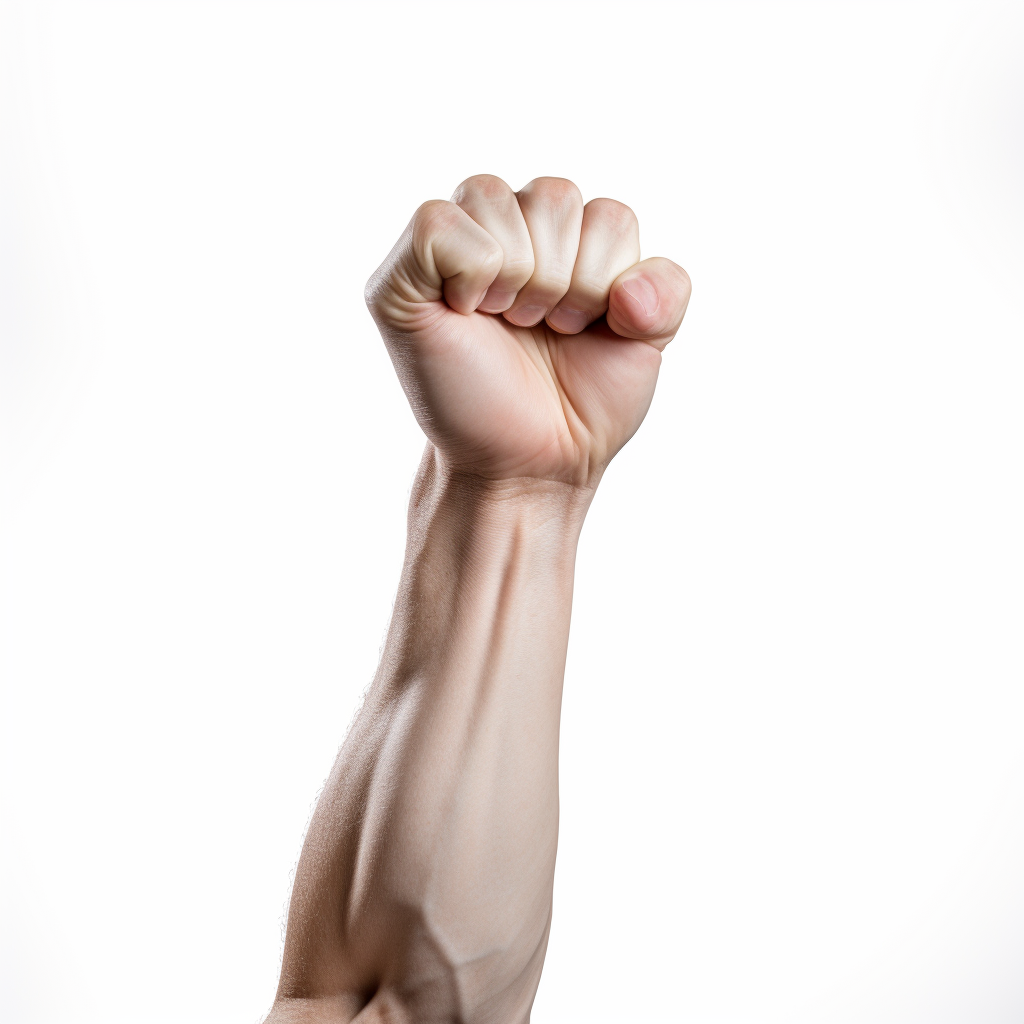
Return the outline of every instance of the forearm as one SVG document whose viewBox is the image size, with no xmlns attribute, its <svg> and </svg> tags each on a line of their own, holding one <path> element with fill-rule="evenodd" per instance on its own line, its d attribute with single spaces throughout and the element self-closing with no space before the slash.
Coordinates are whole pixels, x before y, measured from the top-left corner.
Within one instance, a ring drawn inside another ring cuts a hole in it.
<svg viewBox="0 0 1024 1024">
<path fill-rule="evenodd" d="M 492 485 L 450 474 L 429 445 L 413 490 L 405 566 L 380 668 L 319 802 L 300 861 L 290 913 L 278 1007 L 294 998 L 336 1001 L 344 1020 L 374 996 L 394 1001 L 414 1020 L 477 1019 L 484 1011 L 506 1021 L 525 1020 L 538 982 L 549 924 L 558 817 L 557 768 L 559 713 L 570 615 L 575 548 L 591 493 L 562 483 L 508 481 Z"/>
</svg>

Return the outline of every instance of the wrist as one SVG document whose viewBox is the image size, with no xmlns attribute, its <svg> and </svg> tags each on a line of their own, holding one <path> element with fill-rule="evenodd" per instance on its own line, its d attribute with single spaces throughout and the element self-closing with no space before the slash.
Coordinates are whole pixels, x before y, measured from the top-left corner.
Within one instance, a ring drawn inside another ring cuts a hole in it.
<svg viewBox="0 0 1024 1024">
<path fill-rule="evenodd" d="M 521 523 L 533 528 L 556 532 L 565 531 L 578 535 L 598 485 L 582 486 L 556 480 L 524 476 L 511 478 L 490 478 L 452 468 L 434 445 L 428 442 L 418 470 L 410 501 L 410 527 L 420 518 L 441 512 L 447 517 L 473 522 L 488 521 L 497 526 Z"/>
</svg>

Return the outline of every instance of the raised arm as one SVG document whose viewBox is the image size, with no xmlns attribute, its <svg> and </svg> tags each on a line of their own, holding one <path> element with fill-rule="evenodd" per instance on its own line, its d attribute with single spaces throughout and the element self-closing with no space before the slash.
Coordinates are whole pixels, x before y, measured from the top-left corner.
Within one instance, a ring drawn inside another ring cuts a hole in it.
<svg viewBox="0 0 1024 1024">
<path fill-rule="evenodd" d="M 289 914 L 281 981 L 268 1022 L 526 1022 L 539 981 L 550 925 L 558 817 L 558 731 L 577 538 L 603 469 L 640 424 L 651 401 L 663 350 L 679 326 L 690 293 L 686 273 L 666 259 L 640 261 L 637 222 L 627 206 L 602 198 L 584 205 L 576 187 L 565 179 L 538 178 L 517 194 L 494 176 L 477 176 L 462 184 L 451 201 L 424 204 L 366 289 L 368 302 L 428 443 L 411 497 L 405 565 L 380 667 L 318 804 L 300 859 Z"/>
</svg>

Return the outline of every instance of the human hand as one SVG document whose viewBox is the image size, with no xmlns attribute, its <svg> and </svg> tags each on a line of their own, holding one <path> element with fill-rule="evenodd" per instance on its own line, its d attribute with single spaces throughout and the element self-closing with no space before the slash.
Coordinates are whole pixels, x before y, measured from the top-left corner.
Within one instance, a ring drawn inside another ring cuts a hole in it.
<svg viewBox="0 0 1024 1024">
<path fill-rule="evenodd" d="M 680 325 L 691 292 L 688 275 L 664 257 L 640 261 L 637 219 L 628 207 L 611 199 L 595 199 L 584 205 L 578 187 L 564 178 L 538 177 L 517 193 L 498 177 L 480 174 L 463 181 L 451 200 L 423 203 L 384 263 L 368 281 L 365 295 L 419 423 L 451 470 L 489 480 L 553 480 L 593 488 L 610 460 L 639 427 L 652 400 L 663 351 Z"/>
</svg>

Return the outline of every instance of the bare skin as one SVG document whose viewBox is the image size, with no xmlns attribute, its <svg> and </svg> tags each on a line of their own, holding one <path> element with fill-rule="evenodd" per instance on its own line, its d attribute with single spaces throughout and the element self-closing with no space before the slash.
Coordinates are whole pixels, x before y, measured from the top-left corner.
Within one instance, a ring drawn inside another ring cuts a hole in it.
<svg viewBox="0 0 1024 1024">
<path fill-rule="evenodd" d="M 450 202 L 426 202 L 367 286 L 367 301 L 428 443 L 414 487 L 409 513 L 406 559 L 381 664 L 316 809 L 300 859 L 290 908 L 281 980 L 267 1024 L 426 1022 L 520 1024 L 529 1020 L 549 936 L 558 821 L 558 734 L 577 539 L 605 467 L 641 424 L 652 399 L 663 351 L 680 325 L 691 290 L 685 271 L 666 259 L 640 260 L 637 222 L 629 208 L 606 198 L 584 204 L 576 186 L 561 178 L 538 178 L 516 194 L 502 180 L 484 174 L 464 181 Z"/>
</svg>

